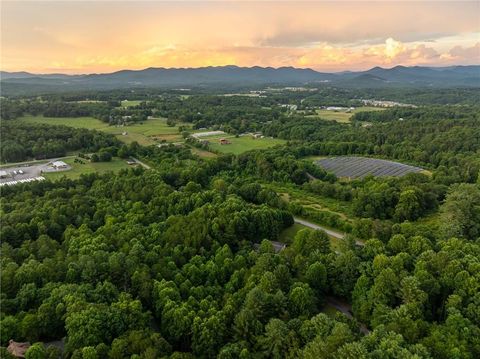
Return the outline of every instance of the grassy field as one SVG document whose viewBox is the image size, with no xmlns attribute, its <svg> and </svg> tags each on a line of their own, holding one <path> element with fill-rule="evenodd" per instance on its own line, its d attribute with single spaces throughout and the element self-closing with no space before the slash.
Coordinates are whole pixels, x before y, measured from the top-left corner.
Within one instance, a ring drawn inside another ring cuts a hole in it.
<svg viewBox="0 0 480 359">
<path fill-rule="evenodd" d="M 217 151 L 223 153 L 230 153 L 238 155 L 239 154 L 250 150 L 259 149 L 265 149 L 280 144 L 286 143 L 286 141 L 279 139 L 266 138 L 260 139 L 254 139 L 250 136 L 235 137 L 223 136 L 214 136 L 210 137 L 206 137 L 204 138 L 210 142 L 209 146 L 212 150 Z M 220 138 L 224 138 L 228 139 L 231 143 L 230 144 L 222 145 L 218 142 Z"/>
<path fill-rule="evenodd" d="M 125 100 L 121 101 L 121 106 L 124 107 L 130 107 L 137 106 L 143 101 L 139 100 Z"/>
<path fill-rule="evenodd" d="M 304 207 L 322 211 L 327 211 L 338 214 L 343 219 L 353 218 L 353 211 L 351 202 L 337 200 L 332 198 L 320 196 L 321 195 L 310 193 L 302 189 L 294 188 L 290 186 L 278 183 L 264 183 L 264 185 L 278 193 L 282 198 L 288 202 L 296 203 Z"/>
<path fill-rule="evenodd" d="M 115 172 L 125 168 L 129 168 L 130 167 L 125 160 L 118 158 L 114 157 L 110 162 L 96 162 L 94 163 L 84 159 L 80 159 L 84 162 L 84 164 L 76 163 L 74 162 L 75 158 L 66 159 L 63 161 L 73 168 L 69 170 L 51 173 L 44 173 L 43 176 L 47 179 L 55 180 L 64 177 L 64 176 L 71 179 L 76 179 L 82 174 L 94 173 L 95 172 L 102 173 L 111 172 Z"/>
<path fill-rule="evenodd" d="M 383 108 L 373 107 L 369 107 L 361 107 L 357 108 L 349 113 L 341 111 L 336 112 L 323 109 L 316 110 L 317 115 L 311 115 L 306 117 L 316 117 L 328 120 L 336 121 L 342 123 L 346 123 L 350 122 L 350 118 L 352 117 L 354 113 L 360 112 L 373 111 L 380 111 L 385 109 Z"/>
<path fill-rule="evenodd" d="M 155 144 L 161 140 L 165 140 L 168 142 L 174 142 L 184 140 L 178 130 L 178 126 L 167 126 L 166 119 L 160 118 L 156 118 L 154 119 L 150 119 L 145 122 L 122 127 L 110 126 L 101 129 L 102 131 L 116 135 L 122 141 L 128 143 L 135 141 L 142 145 L 148 145 Z M 127 133 L 126 135 L 122 135 L 123 131 Z"/>
<path fill-rule="evenodd" d="M 217 157 L 217 154 L 201 149 L 194 147 L 190 147 L 192 153 L 198 155 L 199 157 L 206 158 L 212 158 Z"/>
<path fill-rule="evenodd" d="M 101 130 L 109 126 L 107 124 L 101 121 L 92 117 L 66 118 L 57 118 L 38 116 L 33 116 L 29 115 L 18 118 L 18 120 L 26 123 L 33 124 L 39 124 L 39 123 L 51 125 L 63 125 L 71 127 L 80 128 L 94 129 Z"/>
<path fill-rule="evenodd" d="M 178 131 L 178 125 L 186 125 L 184 124 L 179 124 L 173 127 L 167 126 L 166 119 L 160 118 L 150 119 L 141 123 L 123 127 L 111 126 L 97 119 L 91 117 L 69 118 L 52 118 L 40 116 L 23 116 L 19 120 L 29 123 L 43 123 L 53 125 L 64 125 L 77 128 L 81 128 L 94 129 L 113 134 L 123 142 L 128 143 L 135 141 L 142 145 L 150 145 L 155 144 L 163 140 L 170 142 L 183 141 L 181 135 Z M 128 134 L 122 135 L 123 131 Z"/>
</svg>

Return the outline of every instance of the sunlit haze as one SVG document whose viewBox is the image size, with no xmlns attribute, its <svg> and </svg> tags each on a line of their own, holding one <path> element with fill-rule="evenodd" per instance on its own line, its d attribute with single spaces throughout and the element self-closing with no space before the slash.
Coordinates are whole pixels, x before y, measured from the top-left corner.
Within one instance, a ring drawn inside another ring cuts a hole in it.
<svg viewBox="0 0 480 359">
<path fill-rule="evenodd" d="M 416 65 L 439 66 L 480 63 L 480 2 L 248 2 L 45 2 L 3 1 L 1 5 L 1 70 L 14 71 L 79 73 L 108 72 L 124 69 L 140 69 L 148 67 L 193 67 L 227 65 L 252 66 L 291 66 L 326 71 L 361 70 L 375 66 Z"/>
</svg>

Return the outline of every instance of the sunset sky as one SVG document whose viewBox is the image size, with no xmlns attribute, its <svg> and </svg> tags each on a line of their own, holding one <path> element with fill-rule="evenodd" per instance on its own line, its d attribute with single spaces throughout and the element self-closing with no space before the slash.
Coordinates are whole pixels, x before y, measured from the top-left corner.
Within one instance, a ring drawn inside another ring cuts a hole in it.
<svg viewBox="0 0 480 359">
<path fill-rule="evenodd" d="M 13 71 L 80 73 L 109 72 L 121 69 L 140 69 L 148 67 L 194 67 L 231 64 L 242 66 L 282 66 L 307 67 L 322 71 L 360 70 L 376 66 L 391 67 L 397 65 L 423 65 L 442 66 L 456 64 L 480 64 L 480 1 L 426 1 L 422 2 L 402 1 L 273 2 L 267 1 L 211 2 L 187 1 L 160 2 L 74 1 L 1 1 L 1 70 Z"/>
</svg>

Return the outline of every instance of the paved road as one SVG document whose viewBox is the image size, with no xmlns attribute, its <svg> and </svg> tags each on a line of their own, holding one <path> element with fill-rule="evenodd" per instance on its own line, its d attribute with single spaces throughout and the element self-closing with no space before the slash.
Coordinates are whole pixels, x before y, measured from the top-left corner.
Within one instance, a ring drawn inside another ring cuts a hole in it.
<svg viewBox="0 0 480 359">
<path fill-rule="evenodd" d="M 69 158 L 73 158 L 77 156 L 75 155 L 68 155 L 70 156 L 59 157 L 47 159 L 31 160 L 19 162 L 2 164 L 0 167 L 1 169 L 13 167 L 22 167 L 22 165 L 26 165 L 29 164 L 34 165 L 38 163 L 46 163 L 65 159 Z"/>
<path fill-rule="evenodd" d="M 334 231 L 318 225 L 314 223 L 295 217 L 294 218 L 295 223 L 301 224 L 310 228 L 318 230 L 322 230 L 331 236 L 339 239 L 343 239 L 345 238 L 345 234 L 341 232 Z"/>
<path fill-rule="evenodd" d="M 325 227 L 316 224 L 300 218 L 294 217 L 294 222 L 316 230 L 321 230 L 327 233 L 328 235 L 338 239 L 344 239 L 345 237 L 345 233 L 340 232 L 325 228 Z M 360 241 L 356 241 L 356 244 L 360 246 L 364 246 L 364 243 Z"/>
<path fill-rule="evenodd" d="M 135 162 L 139 164 L 146 169 L 151 169 L 151 167 L 143 162 L 139 160 L 136 158 L 132 157 L 132 158 Z"/>
</svg>

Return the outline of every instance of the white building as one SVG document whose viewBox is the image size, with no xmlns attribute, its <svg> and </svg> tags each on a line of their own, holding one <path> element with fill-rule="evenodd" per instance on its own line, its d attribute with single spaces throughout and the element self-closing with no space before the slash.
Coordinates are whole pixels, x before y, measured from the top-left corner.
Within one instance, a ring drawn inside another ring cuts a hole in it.
<svg viewBox="0 0 480 359">
<path fill-rule="evenodd" d="M 64 169 L 68 167 L 68 166 L 65 162 L 61 161 L 56 161 L 52 163 L 52 167 L 56 169 Z"/>
<path fill-rule="evenodd" d="M 8 174 L 8 172 L 4 170 L 0 170 L 0 178 L 6 178 L 11 176 L 9 172 Z"/>
</svg>

